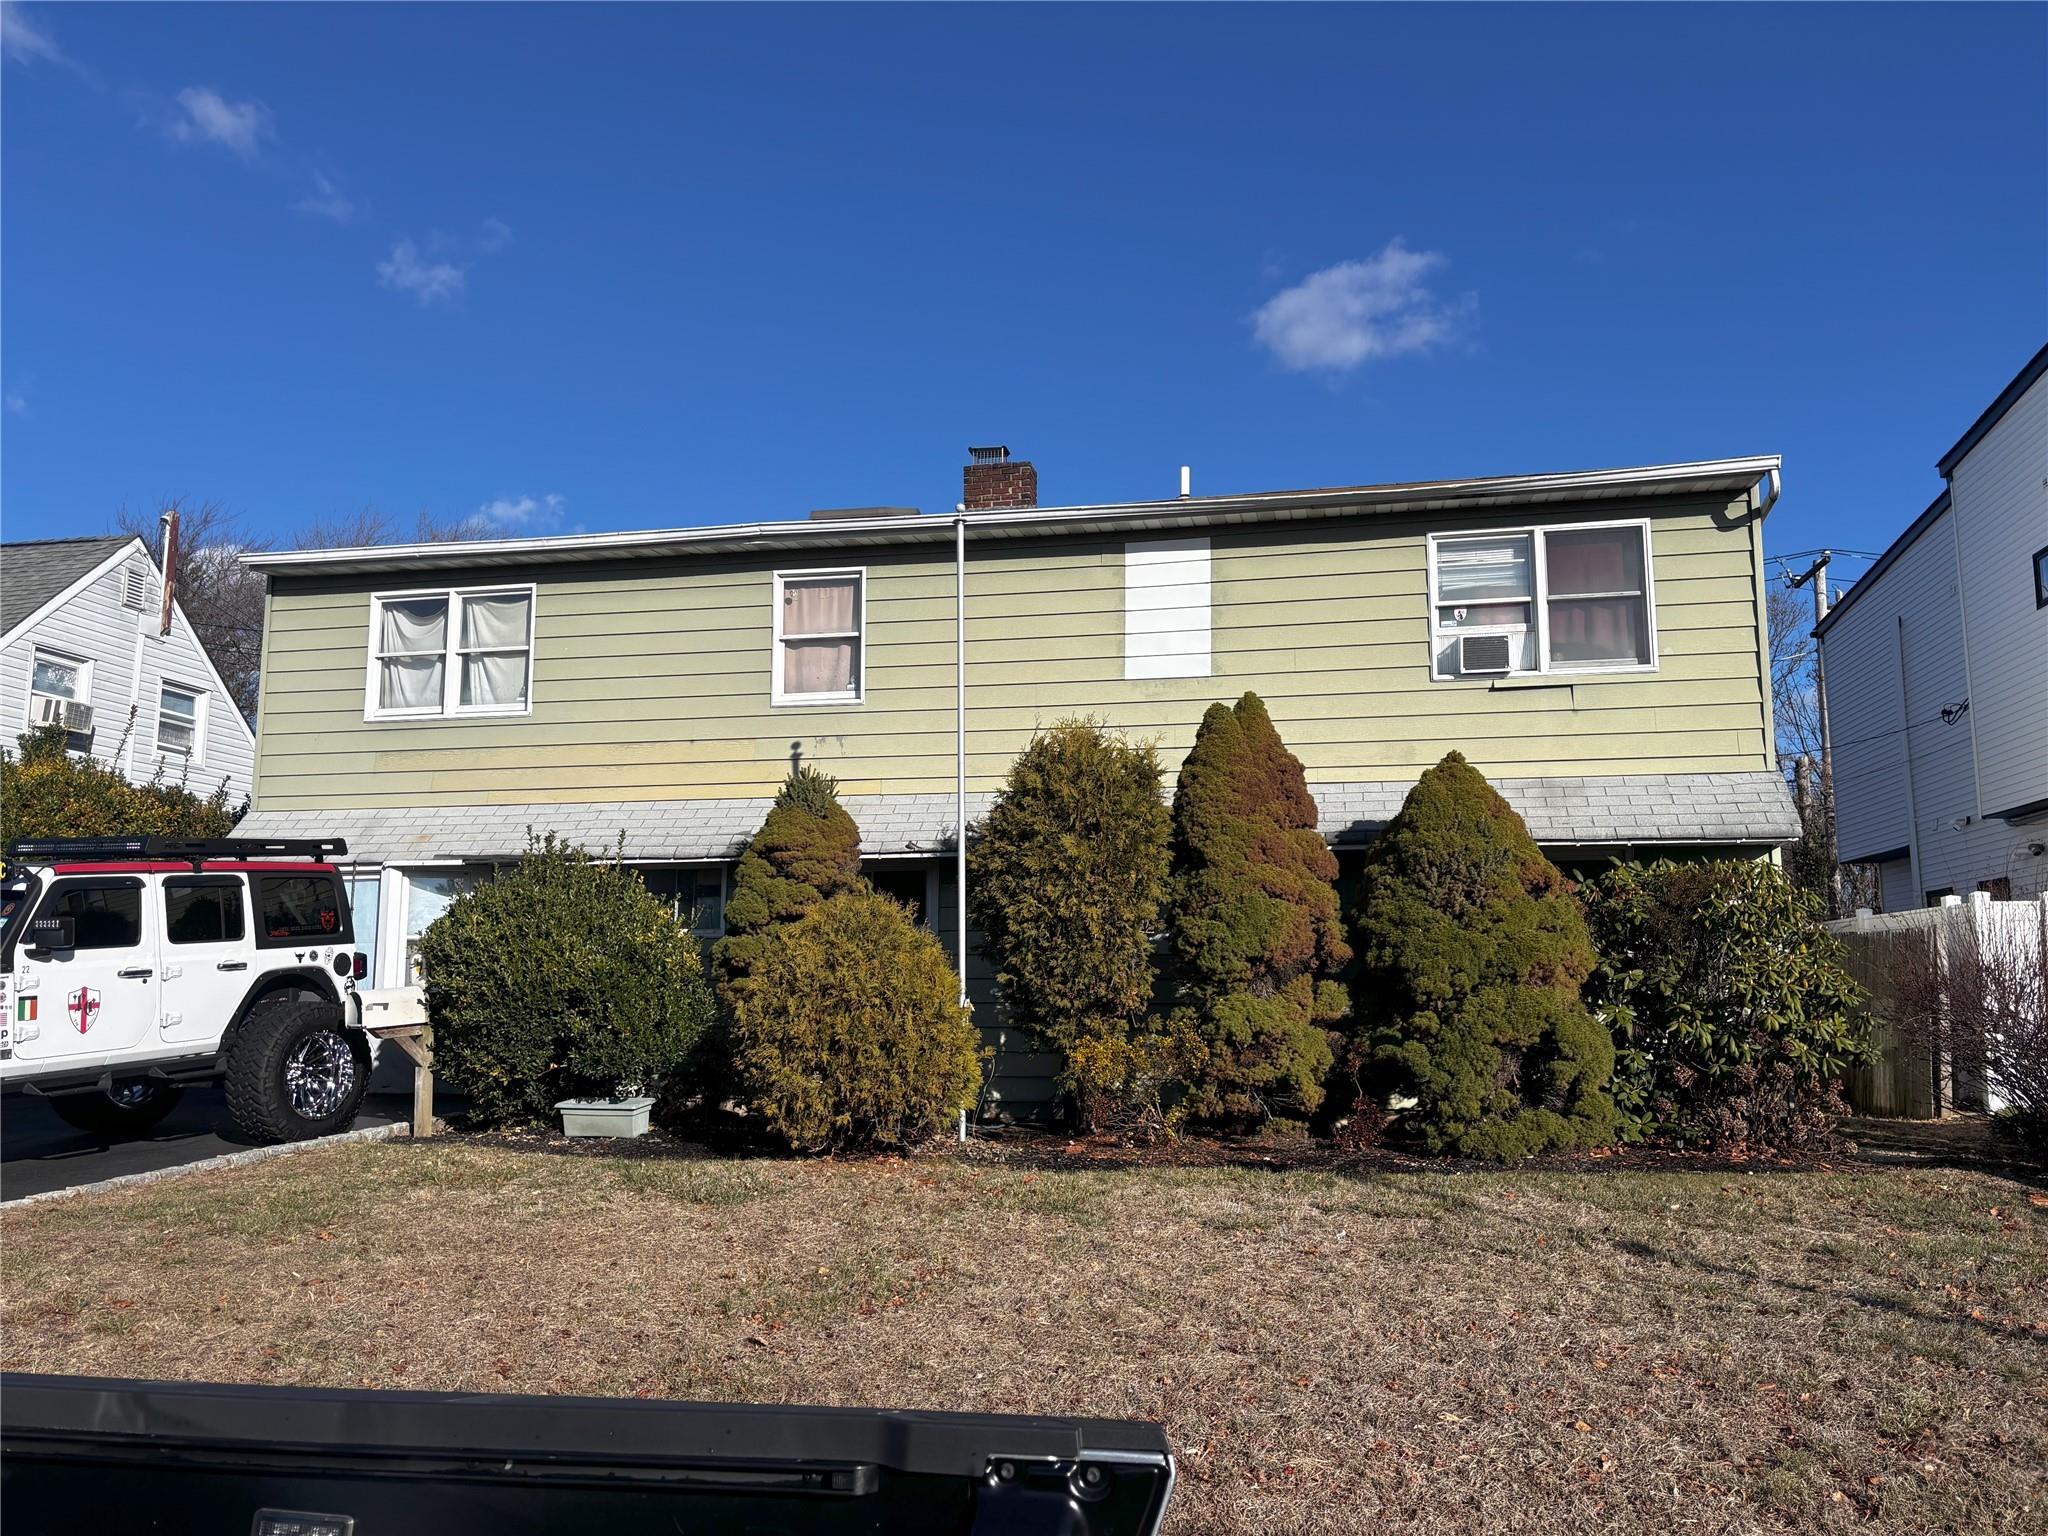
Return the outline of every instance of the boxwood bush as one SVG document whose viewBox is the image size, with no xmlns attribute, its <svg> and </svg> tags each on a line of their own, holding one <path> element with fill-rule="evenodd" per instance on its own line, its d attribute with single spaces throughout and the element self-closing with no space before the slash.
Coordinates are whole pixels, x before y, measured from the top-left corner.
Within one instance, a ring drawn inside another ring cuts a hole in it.
<svg viewBox="0 0 2048 1536">
<path fill-rule="evenodd" d="M 904 907 L 882 895 L 863 893 L 832 897 L 761 937 L 748 973 L 728 987 L 730 1064 L 739 1098 L 793 1149 L 812 1151 L 912 1145 L 936 1134 L 974 1102 L 979 1083 L 979 1049 L 953 970 L 937 938 L 912 923 Z"/>
<path fill-rule="evenodd" d="M 696 941 L 631 870 L 568 845 L 550 834 L 492 880 L 459 897 L 421 936 L 420 956 L 437 1071 L 470 1096 L 480 1121 L 492 1125 L 543 1123 L 562 1098 L 612 1096 L 635 1089 L 658 1093 L 683 1065 L 709 1024 L 713 1008 Z"/>
<path fill-rule="evenodd" d="M 1423 775 L 1367 858 L 1354 907 L 1354 942 L 1361 962 L 1352 995 L 1364 1029 L 1357 1044 L 1366 1074 L 1419 1102 L 1403 1122 L 1427 1150 L 1506 1160 L 1551 1150 L 1594 1147 L 1613 1140 L 1619 1121 L 1609 1089 L 1614 1054 L 1610 1037 L 1580 1000 L 1580 987 L 1596 963 L 1585 920 L 1565 878 L 1538 849 L 1519 817 L 1477 770 L 1454 751 Z"/>
<path fill-rule="evenodd" d="M 1868 1028 L 1857 988 L 1845 970 L 1843 946 L 1822 927 L 1820 902 L 1767 862 L 1728 860 L 1620 865 L 1588 884 L 1583 894 L 1600 961 L 1587 990 L 1618 1045 L 1615 1091 L 1628 1134 L 1697 1145 L 1787 1147 L 1823 1139 L 1844 1112 L 1839 1083 L 1848 1068 L 1870 1059 Z"/>
</svg>

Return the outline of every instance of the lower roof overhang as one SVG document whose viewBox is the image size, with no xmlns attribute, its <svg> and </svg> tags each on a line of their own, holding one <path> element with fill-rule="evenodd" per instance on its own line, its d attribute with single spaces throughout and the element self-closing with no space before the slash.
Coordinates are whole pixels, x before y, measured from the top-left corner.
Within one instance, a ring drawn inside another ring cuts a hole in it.
<svg viewBox="0 0 2048 1536">
<path fill-rule="evenodd" d="M 329 808 L 251 811 L 237 834 L 256 837 L 346 837 L 352 863 L 405 865 L 455 861 L 501 862 L 518 857 L 533 835 L 549 832 L 600 854 L 620 849 L 628 861 L 647 863 L 717 862 L 734 858 L 764 818 L 772 802 L 766 797 Z M 1522 817 L 1536 841 L 1547 849 L 1581 858 L 1680 849 L 1776 847 L 1799 836 L 1800 824 L 1782 775 L 1766 770 L 1736 772 L 1501 779 L 1495 786 Z M 844 804 L 861 829 L 863 853 L 880 856 L 939 856 L 953 851 L 958 811 L 951 793 L 844 796 Z M 1311 784 L 1325 839 L 1339 849 L 1369 844 L 1398 811 L 1413 780 Z M 969 832 L 993 798 L 981 792 L 967 796 Z"/>
</svg>

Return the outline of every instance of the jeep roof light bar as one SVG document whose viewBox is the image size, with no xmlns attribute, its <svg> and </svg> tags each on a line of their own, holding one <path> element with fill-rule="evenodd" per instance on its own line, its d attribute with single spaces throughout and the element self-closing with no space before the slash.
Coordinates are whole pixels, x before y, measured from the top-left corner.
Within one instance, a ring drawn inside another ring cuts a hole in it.
<svg viewBox="0 0 2048 1536">
<path fill-rule="evenodd" d="M 57 860 L 163 859 L 198 863 L 212 859 L 286 858 L 325 861 L 347 854 L 345 839 L 256 839 L 252 838 L 180 839 L 152 836 L 39 839 L 20 840 L 7 845 L 6 856 L 10 862 Z"/>
</svg>

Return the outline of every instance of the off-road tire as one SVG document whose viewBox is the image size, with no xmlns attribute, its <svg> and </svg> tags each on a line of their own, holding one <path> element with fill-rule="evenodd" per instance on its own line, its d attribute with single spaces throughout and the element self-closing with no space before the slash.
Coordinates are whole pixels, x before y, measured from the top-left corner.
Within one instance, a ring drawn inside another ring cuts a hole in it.
<svg viewBox="0 0 2048 1536">
<path fill-rule="evenodd" d="M 88 1093 L 58 1095 L 47 1100 L 50 1106 L 68 1125 L 91 1134 L 108 1136 L 137 1135 L 154 1127 L 174 1109 L 182 1098 L 184 1088 L 175 1084 L 144 1080 L 116 1084 L 114 1093 L 132 1096 L 129 1103 L 98 1090 Z"/>
<path fill-rule="evenodd" d="M 305 1140 L 345 1131 L 355 1121 L 367 1088 L 372 1063 L 368 1042 L 361 1032 L 344 1027 L 342 1009 L 323 1000 L 302 999 L 274 1004 L 249 1017 L 229 1048 L 225 1083 L 229 1109 L 241 1132 L 266 1143 Z M 296 1104 L 286 1070 L 301 1050 L 329 1057 L 338 1077 L 345 1062 L 349 1081 L 339 1086 L 333 1108 L 318 1114 Z"/>
</svg>

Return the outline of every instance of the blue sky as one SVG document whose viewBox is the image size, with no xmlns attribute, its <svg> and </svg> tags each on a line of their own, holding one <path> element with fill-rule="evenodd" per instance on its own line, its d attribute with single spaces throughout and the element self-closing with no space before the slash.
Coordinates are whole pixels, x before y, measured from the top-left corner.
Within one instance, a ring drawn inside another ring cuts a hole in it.
<svg viewBox="0 0 2048 1536">
<path fill-rule="evenodd" d="M 9 5 L 0 115 L 0 512 L 10 539 L 102 529 L 119 506 L 213 498 L 274 533 L 364 507 L 462 517 L 490 507 L 506 531 L 600 530 L 796 515 L 815 505 L 953 504 L 965 445 L 1000 440 L 1036 462 L 1046 503 L 1172 495 L 1181 462 L 1208 493 L 1783 452 L 1788 483 L 1770 545 L 1881 548 L 1939 489 L 1932 464 L 2048 335 L 2048 7 L 955 8 Z"/>
</svg>

